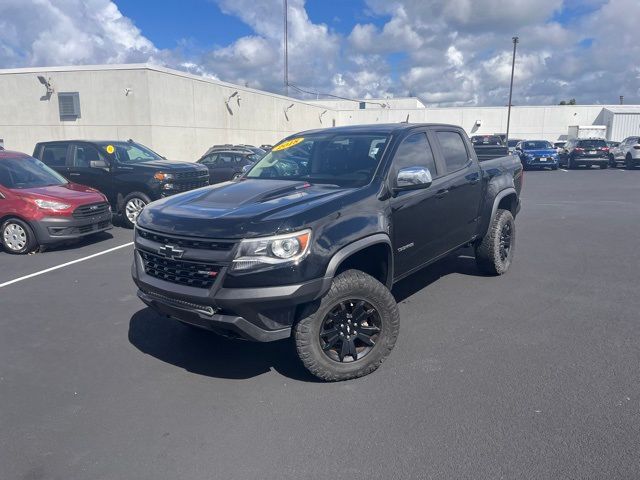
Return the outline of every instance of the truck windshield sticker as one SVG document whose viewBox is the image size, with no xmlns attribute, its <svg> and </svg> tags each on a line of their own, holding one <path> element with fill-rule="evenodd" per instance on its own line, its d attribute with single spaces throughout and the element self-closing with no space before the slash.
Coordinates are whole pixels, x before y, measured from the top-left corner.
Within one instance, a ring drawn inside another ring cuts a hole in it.
<svg viewBox="0 0 640 480">
<path fill-rule="evenodd" d="M 300 143 L 304 140 L 303 136 L 298 138 L 292 139 L 284 142 L 276 146 L 271 150 L 273 151 L 278 151 L 287 149 Z"/>
<path fill-rule="evenodd" d="M 113 145 L 107 145 L 105 149 L 107 153 L 112 154 L 115 152 L 115 149 Z"/>
</svg>

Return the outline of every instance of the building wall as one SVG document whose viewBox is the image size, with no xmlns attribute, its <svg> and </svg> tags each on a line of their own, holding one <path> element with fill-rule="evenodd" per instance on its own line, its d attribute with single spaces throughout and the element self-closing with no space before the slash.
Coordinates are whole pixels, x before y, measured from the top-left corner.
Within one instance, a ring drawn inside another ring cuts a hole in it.
<svg viewBox="0 0 640 480">
<path fill-rule="evenodd" d="M 507 118 L 507 107 L 465 107 L 461 108 L 432 108 L 405 110 L 382 109 L 378 110 L 343 110 L 339 112 L 339 125 L 363 123 L 381 123 L 405 121 L 409 118 L 410 123 L 448 123 L 462 126 L 469 135 L 480 135 L 506 132 Z M 593 125 L 604 106 L 532 106 L 512 107 L 510 125 L 510 138 L 543 139 L 553 141 L 566 138 L 569 125 Z M 476 126 L 476 121 L 480 121 L 480 126 Z"/>
</svg>

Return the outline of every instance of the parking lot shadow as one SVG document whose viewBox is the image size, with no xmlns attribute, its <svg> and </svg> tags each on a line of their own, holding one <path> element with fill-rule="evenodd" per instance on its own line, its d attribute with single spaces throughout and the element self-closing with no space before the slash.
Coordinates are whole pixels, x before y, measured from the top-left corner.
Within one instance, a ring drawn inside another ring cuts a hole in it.
<svg viewBox="0 0 640 480">
<path fill-rule="evenodd" d="M 290 339 L 267 343 L 258 343 L 228 339 L 207 331 L 187 326 L 175 320 L 159 315 L 149 308 L 144 308 L 133 315 L 130 321 L 128 338 L 131 344 L 143 352 L 160 360 L 182 368 L 193 373 L 212 377 L 234 379 L 248 379 L 265 373 L 273 369 L 283 375 L 296 380 L 311 382 L 319 381 L 305 370 L 296 356 L 295 349 Z"/>
<path fill-rule="evenodd" d="M 455 273 L 473 276 L 486 276 L 477 269 L 473 251 L 469 249 L 448 256 L 396 283 L 392 289 L 392 293 L 398 303 L 420 291 L 444 276 Z"/>
</svg>

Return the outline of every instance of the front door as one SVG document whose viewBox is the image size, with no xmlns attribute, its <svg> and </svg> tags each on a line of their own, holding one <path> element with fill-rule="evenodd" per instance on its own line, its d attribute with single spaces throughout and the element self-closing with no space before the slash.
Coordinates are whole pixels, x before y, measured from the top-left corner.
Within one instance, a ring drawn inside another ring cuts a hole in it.
<svg viewBox="0 0 640 480">
<path fill-rule="evenodd" d="M 108 166 L 105 166 L 106 160 L 95 146 L 87 143 L 73 143 L 71 157 L 72 161 L 69 169 L 68 178 L 73 182 L 94 188 L 105 194 L 111 203 L 115 204 L 115 194 L 111 174 Z M 102 166 L 91 162 L 103 162 Z"/>
<path fill-rule="evenodd" d="M 439 175 L 434 158 L 434 154 L 425 131 L 410 135 L 402 141 L 395 154 L 390 173 L 391 183 L 394 187 L 398 171 L 403 168 L 419 166 L 429 168 L 434 179 L 432 185 L 423 189 L 396 192 L 390 201 L 392 212 L 393 233 L 392 234 L 395 259 L 394 268 L 394 276 L 399 277 L 416 269 L 432 258 L 443 252 L 445 246 L 441 240 L 444 233 L 442 226 L 446 213 L 441 207 L 441 193 L 443 182 Z"/>
</svg>

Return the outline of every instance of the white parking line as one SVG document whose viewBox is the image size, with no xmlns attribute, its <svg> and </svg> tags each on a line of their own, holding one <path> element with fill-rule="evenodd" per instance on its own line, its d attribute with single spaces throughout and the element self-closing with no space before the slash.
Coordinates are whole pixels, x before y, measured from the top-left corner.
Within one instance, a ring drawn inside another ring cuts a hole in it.
<svg viewBox="0 0 640 480">
<path fill-rule="evenodd" d="M 0 284 L 0 288 L 2 288 L 18 282 L 60 269 L 68 266 L 88 260 L 123 248 L 131 246 L 135 242 L 129 242 L 129 243 L 117 246 L 85 257 L 68 262 L 49 268 L 30 274 L 5 282 Z"/>
</svg>

